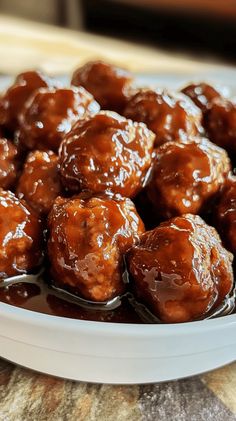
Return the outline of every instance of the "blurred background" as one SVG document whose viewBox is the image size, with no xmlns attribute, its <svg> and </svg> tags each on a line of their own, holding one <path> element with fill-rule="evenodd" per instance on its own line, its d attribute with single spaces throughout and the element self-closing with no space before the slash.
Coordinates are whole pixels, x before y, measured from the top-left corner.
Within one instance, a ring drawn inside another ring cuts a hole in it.
<svg viewBox="0 0 236 421">
<path fill-rule="evenodd" d="M 0 0 L 0 12 L 33 20 L 75 29 L 86 30 L 96 33 L 100 33 L 144 43 L 148 43 L 172 50 L 185 51 L 192 54 L 205 55 L 235 62 L 236 56 L 236 0 L 39 0 Z"/>
<path fill-rule="evenodd" d="M 221 80 L 227 66 L 227 80 L 235 81 L 236 45 L 236 0 L 0 0 L 0 75 L 14 75 L 29 68 L 39 68 L 48 73 L 62 76 L 72 72 L 76 67 L 90 60 L 101 59 L 142 74 L 158 74 L 171 75 L 185 72 L 187 78 L 192 80 L 196 77 L 204 79 L 207 72 L 215 73 L 215 80 Z"/>
</svg>

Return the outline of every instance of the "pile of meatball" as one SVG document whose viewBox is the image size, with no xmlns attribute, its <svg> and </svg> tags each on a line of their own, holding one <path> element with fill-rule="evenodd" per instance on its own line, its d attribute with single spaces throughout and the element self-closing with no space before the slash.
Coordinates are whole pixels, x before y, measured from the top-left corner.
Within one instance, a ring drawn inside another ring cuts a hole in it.
<svg viewBox="0 0 236 421">
<path fill-rule="evenodd" d="M 12 85 L 0 97 L 0 280 L 17 275 L 37 271 L 43 266 L 48 267 L 51 282 L 56 286 L 93 302 L 106 302 L 129 291 L 163 323 L 187 322 L 204 318 L 221 304 L 233 289 L 233 255 L 236 251 L 236 179 L 233 174 L 236 145 L 236 104 L 226 98 L 215 88 L 205 83 L 191 84 L 175 94 L 164 89 L 138 88 L 129 72 L 100 61 L 93 61 L 79 68 L 73 74 L 70 87 L 64 87 L 40 72 L 31 71 L 20 74 Z"/>
</svg>

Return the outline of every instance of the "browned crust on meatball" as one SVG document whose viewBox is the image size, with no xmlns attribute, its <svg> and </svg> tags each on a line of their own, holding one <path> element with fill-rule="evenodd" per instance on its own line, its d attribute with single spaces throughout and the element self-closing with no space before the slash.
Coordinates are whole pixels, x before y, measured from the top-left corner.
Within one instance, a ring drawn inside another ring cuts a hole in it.
<svg viewBox="0 0 236 421">
<path fill-rule="evenodd" d="M 22 111 L 27 101 L 33 92 L 38 89 L 48 87 L 52 82 L 45 75 L 38 71 L 28 71 L 18 75 L 13 85 L 9 87 L 0 99 L 0 124 L 12 132 L 18 128 L 19 124 L 19 115 Z"/>
<path fill-rule="evenodd" d="M 192 84 L 188 85 L 182 89 L 182 93 L 183 93 L 191 99 L 194 103 L 197 106 L 201 109 L 203 113 L 205 113 L 215 99 L 221 97 L 221 94 L 212 86 L 206 83 L 198 83 L 196 84 Z"/>
<path fill-rule="evenodd" d="M 19 118 L 20 123 L 19 138 L 20 143 L 27 149 L 33 150 L 34 149 L 46 150 L 50 149 L 56 152 L 65 134 L 70 131 L 72 126 L 76 121 L 85 117 L 88 115 L 92 115 L 99 111 L 100 108 L 98 104 L 93 98 L 91 94 L 86 91 L 83 87 L 69 89 L 63 88 L 57 89 L 51 88 L 38 90 L 31 96 Z"/>
<path fill-rule="evenodd" d="M 0 188 L 7 189 L 11 189 L 15 188 L 15 184 L 19 173 L 19 161 L 18 150 L 16 146 L 9 140 L 5 138 L 0 138 Z"/>
<path fill-rule="evenodd" d="M 228 100 L 224 99 L 216 99 L 212 104 L 210 108 L 206 114 L 204 120 L 204 125 L 211 141 L 220 146 L 226 149 L 229 153 L 234 155 L 236 151 L 236 104 Z"/>
<path fill-rule="evenodd" d="M 236 177 L 230 176 L 226 182 L 222 190 L 217 204 L 213 211 L 213 216 L 214 216 L 217 228 L 222 238 L 227 249 L 229 249 L 232 253 L 236 254 Z"/>
<path fill-rule="evenodd" d="M 137 298 L 146 304 L 150 310 L 164 322 L 170 323 L 185 322 L 204 317 L 209 311 L 218 306 L 232 289 L 233 283 L 232 261 L 233 257 L 222 245 L 219 236 L 214 228 L 210 227 L 197 215 L 186 214 L 172 219 L 163 223 L 153 230 L 145 233 L 141 236 L 140 243 L 132 248 L 128 255 L 128 265 L 129 271 L 132 276 L 135 294 Z"/>
<path fill-rule="evenodd" d="M 89 300 L 98 301 L 106 301 L 124 292 L 125 287 L 122 277 L 123 269 L 123 255 L 137 240 L 139 236 L 144 230 L 143 224 L 137 213 L 133 204 L 129 199 L 121 198 L 113 199 L 104 195 L 94 197 L 89 194 L 83 193 L 71 199 L 57 199 L 49 216 L 49 232 L 48 253 L 51 266 L 51 274 L 54 282 L 61 287 L 66 288 Z"/>
<path fill-rule="evenodd" d="M 135 121 L 144 122 L 150 130 L 152 130 L 156 135 L 155 146 L 159 146 L 169 141 L 187 142 L 189 138 L 197 136 L 203 132 L 203 129 L 201 125 L 201 112 L 188 98 L 183 96 L 178 98 L 170 94 L 166 91 L 161 90 L 141 89 L 130 98 L 124 111 L 125 116 Z"/>
<path fill-rule="evenodd" d="M 60 161 L 60 172 L 63 184 L 67 188 L 71 191 L 89 190 L 96 193 L 107 192 L 118 193 L 126 197 L 134 197 L 137 193 L 145 184 L 152 161 L 154 135 L 143 123 L 134 123 L 115 113 L 111 112 L 101 112 L 91 118 L 77 123 L 63 141 L 59 151 Z"/>
<path fill-rule="evenodd" d="M 125 70 L 101 61 L 92 61 L 79 68 L 73 73 L 72 80 L 72 84 L 76 86 L 82 86 L 91 93 L 101 106 L 102 109 L 111 110 L 121 113 L 126 105 L 133 79 L 130 73 Z"/>
<path fill-rule="evenodd" d="M 37 150 L 30 153 L 26 159 L 22 173 L 20 177 L 16 192 L 18 197 L 25 200 L 36 212 L 43 215 L 47 215 L 51 208 L 56 197 L 63 193 L 59 175 L 58 164 L 58 156 L 51 151 L 39 151 Z"/>
<path fill-rule="evenodd" d="M 180 143 L 170 142 L 163 145 L 158 149 L 151 179 L 147 187 L 147 194 L 149 199 L 155 207 L 157 215 L 165 219 L 189 212 L 196 214 L 202 211 L 208 200 L 212 199 L 222 186 L 230 170 L 230 161 L 226 152 L 206 139 L 202 139 L 201 142 L 190 142 L 186 144 Z"/>
<path fill-rule="evenodd" d="M 20 201 L 11 191 L 5 191 L 1 189 L 0 192 L 0 279 L 28 272 L 32 270 L 40 264 L 42 259 L 42 227 L 37 215 L 33 211 L 29 209 L 24 201 Z"/>
</svg>

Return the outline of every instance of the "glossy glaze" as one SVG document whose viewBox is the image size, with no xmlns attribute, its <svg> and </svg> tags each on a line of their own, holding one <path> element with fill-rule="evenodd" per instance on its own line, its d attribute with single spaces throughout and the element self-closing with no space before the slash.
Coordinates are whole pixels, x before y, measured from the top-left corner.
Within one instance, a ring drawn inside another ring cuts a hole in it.
<svg viewBox="0 0 236 421">
<path fill-rule="evenodd" d="M 134 92 L 130 73 L 101 62 L 92 62 L 74 72 L 72 83 L 86 87 L 105 108 L 116 110 L 134 119 L 147 124 L 154 134 L 142 123 L 135 123 L 111 111 L 99 112 L 99 105 L 82 86 L 65 89 L 56 88 L 56 84 L 38 72 L 27 72 L 18 76 L 15 83 L 0 99 L 0 136 L 14 139 L 16 146 L 7 139 L 0 140 L 0 185 L 15 190 L 19 175 L 18 166 L 30 149 L 17 188 L 17 194 L 28 202 L 19 200 L 10 192 L 0 191 L 0 278 L 39 270 L 46 267 L 44 278 L 33 284 L 22 283 L 0 290 L 0 301 L 28 309 L 61 316 L 90 320 L 125 322 L 142 322 L 131 306 L 135 301 L 129 293 L 122 301 L 122 305 L 114 311 L 96 311 L 73 304 L 59 296 L 47 285 L 51 282 L 88 300 L 106 301 L 132 288 L 140 302 L 145 304 L 164 322 L 187 321 L 205 317 L 209 310 L 218 306 L 232 286 L 232 257 L 222 248 L 219 238 L 213 229 L 206 226 L 200 218 L 189 215 L 169 221 L 144 235 L 144 227 L 139 215 L 144 215 L 146 227 L 157 227 L 161 220 L 188 212 L 197 213 L 211 209 L 211 200 L 220 197 L 215 213 L 219 230 L 228 248 L 235 252 L 234 218 L 235 182 L 229 179 L 221 191 L 231 166 L 226 152 L 202 138 L 202 120 L 215 143 L 222 144 L 233 156 L 235 105 L 219 97 L 219 93 L 207 84 L 189 85 L 183 91 L 201 108 L 202 112 L 184 95 L 173 96 L 166 91 L 145 89 Z M 47 258 L 42 262 L 43 232 L 49 240 Z M 125 259 L 126 252 L 133 280 L 129 284 Z M 45 218 L 56 198 L 48 220 L 49 232 L 43 231 L 47 226 Z M 130 200 L 116 194 L 134 198 L 138 206 L 138 213 Z M 42 226 L 37 213 L 44 219 Z M 153 148 L 155 141 L 157 148 L 154 155 Z M 65 194 L 70 198 L 56 197 Z"/>
<path fill-rule="evenodd" d="M 201 112 L 188 98 L 183 96 L 178 98 L 171 95 L 165 91 L 159 90 L 141 89 L 130 98 L 124 111 L 125 116 L 135 121 L 144 122 L 156 135 L 155 146 L 159 146 L 169 141 L 182 141 L 186 142 L 191 137 L 197 136 L 204 131 L 201 125 Z"/>
<path fill-rule="evenodd" d="M 236 254 L 236 177 L 230 176 L 225 185 L 220 195 L 219 200 L 216 207 L 214 208 L 213 213 L 216 219 L 216 225 L 221 236 L 224 241 L 225 245 L 232 253 Z"/>
<path fill-rule="evenodd" d="M 29 284 L 23 282 L 13 286 L 0 289 L 0 301 L 8 304 L 29 310 L 51 315 L 75 319 L 106 322 L 125 323 L 145 323 L 142 319 L 135 311 L 126 298 L 122 299 L 121 306 L 114 310 L 93 310 L 70 303 L 62 298 L 57 297 L 52 289 L 48 287 L 43 277 L 40 282 Z"/>
<path fill-rule="evenodd" d="M 19 167 L 19 161 L 18 150 L 16 146 L 9 140 L 5 138 L 0 138 L 0 188 L 6 189 L 10 189 L 15 188 L 15 184 L 17 180 Z"/>
<path fill-rule="evenodd" d="M 19 115 L 22 111 L 27 101 L 30 97 L 33 92 L 38 89 L 47 87 L 53 84 L 53 81 L 40 72 L 36 71 L 28 71 L 18 75 L 14 83 L 3 95 L 0 99 L 0 124 L 8 129 L 12 132 L 18 128 L 19 123 L 18 119 Z"/>
<path fill-rule="evenodd" d="M 126 197 L 133 197 L 145 184 L 146 178 L 152 162 L 152 157 L 154 137 L 153 133 L 149 131 L 145 125 L 141 123 L 134 123 L 115 113 L 109 112 L 101 112 L 90 119 L 77 123 L 63 141 L 59 152 L 60 160 L 60 170 L 62 181 L 65 187 L 72 191 L 76 192 L 85 189 L 96 193 L 101 192 L 107 192 L 118 193 Z"/>
<path fill-rule="evenodd" d="M 215 88 L 208 84 L 204 83 L 199 83 L 197 84 L 192 84 L 188 85 L 182 89 L 182 92 L 186 95 L 191 98 L 191 99 L 195 104 L 197 106 L 201 109 L 204 114 L 208 108 L 209 109 L 214 100 L 214 99 L 219 98 L 222 96 L 221 95 Z"/>
<path fill-rule="evenodd" d="M 35 213 L 27 208 L 25 201 L 21 201 L 12 193 L 1 189 L 0 192 L 0 280 L 5 277 L 12 276 L 32 270 L 40 264 L 42 259 L 42 229 L 40 221 Z"/>
<path fill-rule="evenodd" d="M 56 197 L 62 194 L 62 188 L 58 171 L 58 158 L 56 154 L 51 151 L 37 151 L 30 152 L 25 162 L 24 167 L 17 186 L 17 196 L 21 199 L 23 198 L 35 211 L 43 215 L 47 215 L 49 212 Z"/>
<path fill-rule="evenodd" d="M 236 104 L 228 100 L 219 99 L 214 101 L 214 102 L 206 114 L 204 121 L 204 125 L 207 131 L 209 137 L 211 141 L 224 148 L 234 157 L 236 150 Z"/>
<path fill-rule="evenodd" d="M 38 90 L 31 97 L 19 118 L 20 125 L 19 138 L 20 143 L 26 148 L 31 150 L 36 149 L 44 150 L 51 149 L 57 151 L 62 139 L 66 133 L 70 131 L 73 124 L 78 120 L 88 115 L 92 115 L 99 111 L 100 107 L 93 97 L 82 87 L 70 89 L 57 89 L 51 88 Z"/>
<path fill-rule="evenodd" d="M 222 247 L 220 239 L 215 229 L 206 225 L 199 216 L 187 214 L 181 217 L 177 217 L 163 223 L 158 227 L 151 231 L 144 233 L 141 237 L 140 243 L 132 248 L 128 255 L 128 267 L 132 276 L 134 292 L 138 299 L 146 304 L 162 321 L 170 323 L 192 321 L 202 316 L 215 306 L 219 305 L 232 288 L 233 284 L 232 260 L 233 256 Z"/>
<path fill-rule="evenodd" d="M 133 79 L 131 74 L 123 69 L 111 65 L 101 61 L 93 61 L 86 64 L 75 71 L 72 77 L 72 84 L 76 86 L 82 86 L 91 93 L 101 106 L 102 109 L 111 110 L 122 113 L 123 109 L 126 104 Z"/>
<path fill-rule="evenodd" d="M 158 149 L 151 179 L 147 189 L 148 197 L 155 207 L 157 215 L 165 219 L 175 216 L 190 212 L 195 214 L 201 212 L 206 203 L 217 193 L 223 184 L 230 169 L 230 162 L 226 152 L 206 139 L 202 139 L 200 143 L 194 142 L 190 142 L 186 144 L 170 142 L 163 145 Z"/>
<path fill-rule="evenodd" d="M 124 292 L 125 286 L 122 276 L 124 271 L 123 258 L 124 253 L 137 241 L 139 236 L 144 230 L 143 224 L 137 213 L 133 204 L 129 199 L 119 198 L 115 200 L 103 195 L 96 197 L 83 193 L 71 199 L 57 199 L 49 216 L 49 232 L 48 253 L 51 269 L 51 275 L 53 280 L 57 285 L 67 288 L 72 291 L 87 299 L 97 301 L 106 301 Z"/>
</svg>

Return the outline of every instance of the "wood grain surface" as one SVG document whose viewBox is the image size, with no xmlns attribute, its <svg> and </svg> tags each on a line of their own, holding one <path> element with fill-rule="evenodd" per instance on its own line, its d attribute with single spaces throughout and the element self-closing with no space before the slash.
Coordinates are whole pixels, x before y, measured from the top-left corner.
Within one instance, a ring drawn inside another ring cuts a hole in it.
<svg viewBox="0 0 236 421">
<path fill-rule="evenodd" d="M 182 380 L 149 385 L 120 386 L 88 384 L 60 379 L 34 372 L 14 365 L 0 359 L 0 421 L 42 421 L 46 420 L 59 421 L 139 421 L 143 420 L 174 421 L 236 421 L 235 391 L 236 377 L 236 363 L 204 375 Z"/>
</svg>

